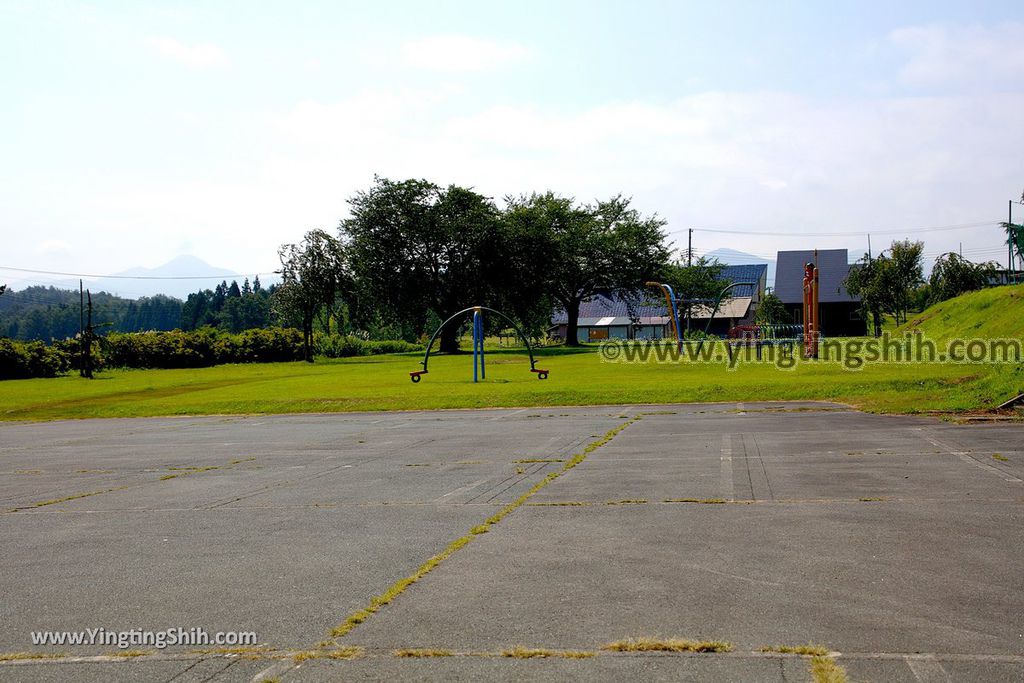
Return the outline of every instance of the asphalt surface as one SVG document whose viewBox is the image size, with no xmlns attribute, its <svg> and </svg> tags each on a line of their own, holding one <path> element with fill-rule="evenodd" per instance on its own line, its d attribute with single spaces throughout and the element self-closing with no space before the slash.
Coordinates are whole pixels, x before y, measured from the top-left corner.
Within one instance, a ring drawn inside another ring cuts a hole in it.
<svg viewBox="0 0 1024 683">
<path fill-rule="evenodd" d="M 764 403 L 81 421 L 0 424 L 0 661 L 0 681 L 129 680 L 191 681 L 308 680 L 618 680 L 811 681 L 807 657 L 760 652 L 764 646 L 825 645 L 854 681 L 1024 680 L 1024 426 L 1013 424 L 954 425 L 933 419 L 866 415 L 828 404 Z M 255 631 L 263 652 L 197 652 L 198 647 L 138 648 L 145 655 L 126 659 L 112 645 L 32 646 L 32 631 L 160 630 Z M 334 627 L 485 520 L 564 467 L 568 460 L 622 425 L 621 431 L 444 561 L 336 642 L 364 649 L 353 661 L 318 658 L 296 663 L 290 653 L 315 650 Z M 714 654 L 614 653 L 600 648 L 613 641 L 639 636 L 729 641 L 734 651 Z M 502 657 L 514 646 L 598 653 L 583 659 Z M 444 649 L 455 656 L 399 659 L 392 651 L 405 648 Z M 56 656 L 52 660 L 6 656 L 25 652 Z"/>
</svg>

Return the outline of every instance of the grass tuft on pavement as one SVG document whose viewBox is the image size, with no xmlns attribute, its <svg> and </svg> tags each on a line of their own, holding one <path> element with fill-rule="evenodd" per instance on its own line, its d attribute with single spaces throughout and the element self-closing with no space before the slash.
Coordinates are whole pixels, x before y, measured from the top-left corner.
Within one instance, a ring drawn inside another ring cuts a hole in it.
<svg viewBox="0 0 1024 683">
<path fill-rule="evenodd" d="M 601 649 L 618 652 L 690 652 L 713 653 L 729 652 L 733 650 L 733 644 L 723 641 L 697 641 L 675 638 L 664 639 L 649 637 L 640 637 L 616 641 L 602 646 Z"/>
<path fill-rule="evenodd" d="M 810 670 L 814 683 L 848 683 L 846 672 L 844 668 L 835 662 L 833 658 L 825 656 L 813 656 L 810 662 Z"/>
</svg>

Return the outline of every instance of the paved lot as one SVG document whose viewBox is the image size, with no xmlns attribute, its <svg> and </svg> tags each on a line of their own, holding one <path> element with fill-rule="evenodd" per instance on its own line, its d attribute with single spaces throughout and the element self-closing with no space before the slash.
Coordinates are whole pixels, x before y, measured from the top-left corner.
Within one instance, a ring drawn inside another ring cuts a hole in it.
<svg viewBox="0 0 1024 683">
<path fill-rule="evenodd" d="M 822 643 L 856 681 L 1024 680 L 1024 428 L 1016 425 L 952 425 L 929 419 L 864 415 L 829 405 L 788 403 L 88 421 L 0 425 L 0 653 L 60 653 L 62 659 L 0 662 L 0 680 L 201 680 L 501 679 L 810 681 L 807 659 L 759 652 L 763 646 Z M 208 631 L 254 631 L 273 654 L 256 659 L 172 647 L 127 662 L 110 645 L 32 647 L 30 631 L 76 631 L 100 627 L 109 631 L 200 627 Z M 355 661 L 312 659 L 297 665 L 282 653 L 311 650 L 345 619 L 454 541 L 563 467 L 570 458 L 623 424 L 628 426 L 530 497 L 337 642 L 365 649 Z M 599 649 L 610 641 L 641 636 L 726 640 L 735 646 L 730 654 L 613 654 Z M 515 659 L 497 655 L 514 646 L 600 653 L 587 659 Z M 457 656 L 409 659 L 391 655 L 396 648 L 446 649 Z"/>
</svg>

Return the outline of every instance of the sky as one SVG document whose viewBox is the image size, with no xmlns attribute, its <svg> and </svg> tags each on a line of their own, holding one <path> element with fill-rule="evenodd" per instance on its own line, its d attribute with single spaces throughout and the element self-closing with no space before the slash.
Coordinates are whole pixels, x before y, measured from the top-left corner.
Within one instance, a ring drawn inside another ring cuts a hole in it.
<svg viewBox="0 0 1024 683">
<path fill-rule="evenodd" d="M 243 275 L 275 270 L 277 247 L 315 228 L 335 230 L 355 192 L 370 187 L 375 175 L 465 185 L 495 199 L 549 189 L 585 202 L 622 193 L 644 213 L 662 216 L 678 248 L 692 227 L 696 253 L 727 247 L 771 258 L 779 249 L 866 248 L 869 231 L 875 253 L 902 236 L 923 239 L 928 257 L 959 248 L 972 260 L 1007 260 L 1000 222 L 1024 188 L 1024 9 L 1019 2 L 479 2 L 64 2 L 0 0 L 0 267 L 105 274 L 136 267 L 155 267 L 185 253 Z M 43 275 L 0 270 L 0 280 L 18 288 L 46 280 Z"/>
</svg>

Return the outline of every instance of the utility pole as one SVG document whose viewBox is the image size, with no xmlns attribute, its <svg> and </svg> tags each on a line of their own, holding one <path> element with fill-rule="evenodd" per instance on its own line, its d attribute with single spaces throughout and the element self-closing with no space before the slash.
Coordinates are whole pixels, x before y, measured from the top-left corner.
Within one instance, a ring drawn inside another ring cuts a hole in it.
<svg viewBox="0 0 1024 683">
<path fill-rule="evenodd" d="M 93 379 L 91 352 L 91 348 L 93 333 L 91 292 L 86 292 L 87 300 L 87 323 L 81 336 L 82 347 L 81 345 L 82 355 L 80 365 L 80 377 Z"/>
<path fill-rule="evenodd" d="M 688 231 L 688 240 L 687 259 L 687 263 L 688 267 L 692 265 L 692 257 L 693 253 L 692 246 L 692 240 L 693 230 L 691 227 Z"/>
<path fill-rule="evenodd" d="M 868 251 L 868 255 L 869 263 L 872 259 L 871 237 L 869 233 L 867 236 Z"/>
</svg>

